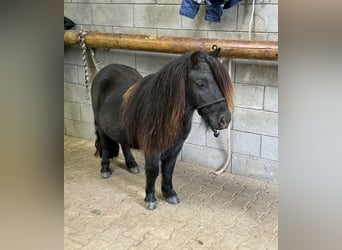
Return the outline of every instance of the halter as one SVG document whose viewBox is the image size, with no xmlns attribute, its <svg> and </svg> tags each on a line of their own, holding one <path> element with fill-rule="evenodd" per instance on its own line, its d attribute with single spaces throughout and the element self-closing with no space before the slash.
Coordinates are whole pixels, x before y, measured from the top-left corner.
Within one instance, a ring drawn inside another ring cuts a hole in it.
<svg viewBox="0 0 342 250">
<path fill-rule="evenodd" d="M 225 101 L 226 101 L 225 98 L 219 98 L 219 99 L 206 103 L 197 107 L 197 110 L 199 110 L 205 107 L 218 103 Z"/>
</svg>

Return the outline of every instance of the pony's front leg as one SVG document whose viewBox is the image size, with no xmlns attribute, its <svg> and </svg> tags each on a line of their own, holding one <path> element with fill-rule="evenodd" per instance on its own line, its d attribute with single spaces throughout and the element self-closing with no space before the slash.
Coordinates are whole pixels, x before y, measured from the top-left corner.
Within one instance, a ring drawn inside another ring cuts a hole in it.
<svg viewBox="0 0 342 250">
<path fill-rule="evenodd" d="M 162 164 L 161 168 L 162 172 L 162 182 L 161 187 L 163 195 L 167 202 L 171 204 L 177 204 L 180 202 L 176 192 L 174 191 L 172 183 L 172 178 L 174 169 L 178 154 L 180 153 L 183 143 L 183 141 L 174 146 L 174 147 L 164 153 L 161 158 Z"/>
<path fill-rule="evenodd" d="M 145 198 L 146 206 L 148 210 L 152 210 L 156 208 L 155 187 L 155 182 L 157 177 L 159 173 L 159 162 L 160 158 L 159 156 L 147 157 L 145 155 L 145 164 L 146 184 L 145 190 L 146 192 L 146 196 Z"/>
</svg>

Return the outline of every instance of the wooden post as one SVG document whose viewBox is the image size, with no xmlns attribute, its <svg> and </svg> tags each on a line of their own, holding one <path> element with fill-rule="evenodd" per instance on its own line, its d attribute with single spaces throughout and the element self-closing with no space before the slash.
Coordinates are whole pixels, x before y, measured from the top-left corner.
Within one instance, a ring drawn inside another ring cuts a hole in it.
<svg viewBox="0 0 342 250">
<path fill-rule="evenodd" d="M 88 32 L 85 38 L 86 45 L 89 47 L 94 47 L 109 48 L 131 50 L 158 52 L 184 54 L 182 53 L 201 49 L 210 51 L 213 44 L 215 44 L 221 48 L 220 56 L 224 57 L 250 59 L 269 60 L 278 60 L 278 43 L 269 41 L 255 41 L 233 40 L 198 38 L 180 37 L 158 36 L 135 35 L 123 34 L 118 34 L 95 32 Z M 78 44 L 78 37 L 79 31 L 72 30 L 64 31 L 64 45 L 73 45 Z"/>
</svg>

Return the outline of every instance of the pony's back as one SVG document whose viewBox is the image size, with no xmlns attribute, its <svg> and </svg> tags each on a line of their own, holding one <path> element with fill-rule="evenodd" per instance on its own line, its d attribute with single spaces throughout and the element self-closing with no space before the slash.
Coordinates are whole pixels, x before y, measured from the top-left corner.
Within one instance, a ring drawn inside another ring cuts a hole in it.
<svg viewBox="0 0 342 250">
<path fill-rule="evenodd" d="M 125 65 L 117 64 L 109 64 L 100 70 L 95 77 L 93 81 L 91 89 L 91 93 L 93 109 L 95 116 L 101 107 L 103 103 L 108 96 L 113 93 L 121 93 L 126 90 L 135 83 L 142 79 L 142 77 L 135 69 Z"/>
</svg>

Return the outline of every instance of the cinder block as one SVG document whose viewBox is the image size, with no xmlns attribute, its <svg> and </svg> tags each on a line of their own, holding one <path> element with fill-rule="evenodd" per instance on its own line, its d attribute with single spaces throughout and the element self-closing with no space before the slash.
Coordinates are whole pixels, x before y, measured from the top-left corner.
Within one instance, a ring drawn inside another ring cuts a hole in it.
<svg viewBox="0 0 342 250">
<path fill-rule="evenodd" d="M 240 108 L 235 108 L 233 115 L 233 129 L 236 130 L 254 133 L 258 134 L 274 136 L 278 136 L 278 113 L 270 112 Z"/>
<path fill-rule="evenodd" d="M 78 65 L 82 65 L 83 63 L 82 55 L 82 51 L 80 46 L 65 46 L 64 49 L 64 63 Z"/>
<path fill-rule="evenodd" d="M 221 18 L 221 22 L 219 23 L 209 22 L 205 20 L 205 14 L 206 10 L 204 5 L 201 5 L 199 10 L 194 20 L 185 16 L 181 16 L 182 24 L 182 29 L 205 30 L 211 30 L 232 31 L 236 31 L 237 23 L 237 9 L 238 9 L 237 5 L 231 8 L 223 10 L 223 15 Z"/>
<path fill-rule="evenodd" d="M 121 50 L 111 49 L 109 50 L 103 50 L 103 63 L 100 65 L 103 67 L 106 65 L 113 63 L 123 64 L 134 68 L 136 67 L 135 62 L 135 51 Z"/>
<path fill-rule="evenodd" d="M 71 83 L 78 83 L 78 77 L 77 66 L 75 65 L 64 64 L 64 82 Z"/>
<path fill-rule="evenodd" d="M 195 123 L 200 123 L 204 124 L 204 123 L 201 117 L 198 113 L 196 109 L 193 114 L 192 122 Z"/>
<path fill-rule="evenodd" d="M 263 108 L 264 86 L 253 85 L 245 84 L 234 84 L 234 91 L 235 95 L 234 106 L 241 107 L 257 109 L 261 109 Z"/>
<path fill-rule="evenodd" d="M 232 153 L 232 173 L 255 178 L 262 179 L 267 179 L 273 182 L 278 183 L 278 163 L 274 161 L 266 160 L 251 156 L 249 156 L 237 153 Z"/>
<path fill-rule="evenodd" d="M 270 3 L 277 4 L 278 2 L 278 0 L 255 0 L 255 3 L 258 4 L 272 4 Z M 252 4 L 253 0 L 244 0 L 243 3 L 245 3 Z"/>
<path fill-rule="evenodd" d="M 217 149 L 226 150 L 227 150 L 227 139 L 228 135 L 227 133 L 227 129 L 221 130 L 218 132 L 220 133 L 218 137 L 215 137 L 211 129 L 207 129 L 209 130 L 206 130 L 206 146 L 209 147 Z"/>
<path fill-rule="evenodd" d="M 64 6 L 64 16 L 69 18 L 76 24 L 92 24 L 91 15 L 91 5 L 87 4 L 81 4 L 69 3 L 65 3 Z"/>
<path fill-rule="evenodd" d="M 140 72 L 152 73 L 156 73 L 159 70 L 174 58 L 178 55 L 162 53 L 136 52 L 136 53 L 136 69 Z"/>
<path fill-rule="evenodd" d="M 274 87 L 266 87 L 265 90 L 264 110 L 269 111 L 278 112 L 278 88 Z"/>
<path fill-rule="evenodd" d="M 81 110 L 80 105 L 79 103 L 75 103 L 66 101 L 64 103 L 64 118 L 73 119 L 71 120 L 76 120 L 80 121 L 81 119 Z"/>
<path fill-rule="evenodd" d="M 247 40 L 249 39 L 249 35 L 247 31 L 235 32 L 214 31 L 208 31 L 208 38 L 217 39 L 239 40 Z M 256 32 L 252 32 L 251 37 L 252 40 L 272 41 L 278 41 L 278 33 L 266 33 L 260 32 L 262 33 Z"/>
<path fill-rule="evenodd" d="M 115 4 L 120 3 L 135 4 L 155 4 L 156 2 L 156 0 L 112 0 L 112 3 Z"/>
<path fill-rule="evenodd" d="M 104 32 L 111 33 L 113 32 L 113 28 L 109 26 L 105 26 L 89 25 L 85 25 L 79 24 L 81 25 L 76 24 L 75 29 L 78 30 L 89 30 L 93 32 L 95 31 L 98 32 Z"/>
<path fill-rule="evenodd" d="M 67 119 L 64 119 L 65 125 L 66 135 L 68 135 L 85 139 L 92 139 L 96 137 L 94 137 L 95 129 L 93 124 L 92 124 L 80 121 L 76 121 Z"/>
<path fill-rule="evenodd" d="M 260 147 L 261 137 L 262 136 L 254 134 L 233 130 L 231 132 L 231 140 L 232 152 L 235 152 L 258 157 L 260 156 Z"/>
<path fill-rule="evenodd" d="M 103 25 L 120 26 L 124 26 L 133 27 L 133 7 L 132 5 L 124 4 L 115 4 L 111 5 L 107 4 L 93 4 L 92 7 L 92 11 L 93 23 L 96 25 Z"/>
<path fill-rule="evenodd" d="M 246 83 L 262 85 L 271 86 L 278 86 L 278 65 L 274 62 L 250 61 L 252 60 L 236 60 L 235 63 L 236 70 L 235 77 L 235 82 L 240 83 Z"/>
<path fill-rule="evenodd" d="M 254 23 L 252 27 L 252 32 L 278 32 L 278 5 L 274 4 L 256 4 L 255 6 Z M 239 6 L 238 17 L 238 25 L 237 29 L 240 31 L 248 31 L 249 27 L 250 18 L 252 10 L 252 5 L 249 4 L 245 5 L 243 4 Z"/>
<path fill-rule="evenodd" d="M 200 124 L 194 123 L 193 122 L 192 127 L 190 133 L 186 141 L 188 143 L 204 146 L 206 143 L 206 137 L 205 139 L 206 130 L 205 126 Z"/>
<path fill-rule="evenodd" d="M 131 34 L 151 35 L 157 35 L 157 29 L 152 28 L 148 28 L 126 27 L 113 27 L 113 31 L 114 33 Z"/>
<path fill-rule="evenodd" d="M 262 136 L 261 151 L 261 157 L 267 159 L 278 161 L 278 138 L 265 136 Z"/>
<path fill-rule="evenodd" d="M 210 148 L 207 147 L 190 144 L 185 143 L 183 146 L 182 155 L 182 161 L 188 162 L 199 165 L 214 169 L 216 169 L 222 166 L 226 160 L 227 156 L 226 152 L 222 150 Z"/>
<path fill-rule="evenodd" d="M 183 37 L 202 38 L 206 38 L 208 37 L 208 33 L 207 31 L 193 30 L 178 30 L 172 29 L 174 30 L 168 29 L 158 29 L 158 36 L 166 36 Z"/>
<path fill-rule="evenodd" d="M 111 3 L 111 0 L 71 0 L 75 3 L 75 2 L 82 3 Z"/>
<path fill-rule="evenodd" d="M 80 105 L 81 115 L 81 120 L 85 122 L 92 123 L 94 123 L 94 116 L 93 112 L 92 105 L 86 104 L 82 104 Z"/>
<path fill-rule="evenodd" d="M 134 27 L 155 28 L 159 28 L 180 29 L 181 27 L 181 18 L 179 14 L 179 5 L 134 5 Z"/>
<path fill-rule="evenodd" d="M 73 84 L 69 84 L 65 83 L 64 86 L 64 100 L 67 101 L 74 102 L 78 103 L 91 104 L 90 96 L 90 92 L 89 95 L 89 100 L 86 99 L 86 91 L 85 86 Z"/>
<path fill-rule="evenodd" d="M 85 70 L 84 66 L 78 66 L 78 83 L 82 85 L 85 85 Z M 88 68 L 89 86 L 89 91 L 90 89 L 90 84 L 93 80 L 96 74 L 96 68 L 92 66 L 89 65 Z M 84 88 L 86 87 L 84 86 L 83 86 Z M 101 66 L 103 66 L 102 64 Z"/>
<path fill-rule="evenodd" d="M 84 3 L 111 3 L 111 0 L 71 0 L 75 3 L 75 2 Z"/>
</svg>

